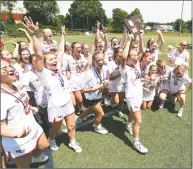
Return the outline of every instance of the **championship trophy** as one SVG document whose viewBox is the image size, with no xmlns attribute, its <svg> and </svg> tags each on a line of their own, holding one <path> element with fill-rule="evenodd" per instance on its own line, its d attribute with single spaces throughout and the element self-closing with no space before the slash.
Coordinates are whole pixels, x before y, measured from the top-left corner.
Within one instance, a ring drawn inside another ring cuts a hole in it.
<svg viewBox="0 0 193 169">
<path fill-rule="evenodd" d="M 134 35 L 134 40 L 139 36 L 141 32 L 140 31 L 142 28 L 142 23 L 138 16 L 136 15 L 134 16 L 133 16 L 128 19 L 124 19 L 124 23 L 129 33 Z"/>
</svg>

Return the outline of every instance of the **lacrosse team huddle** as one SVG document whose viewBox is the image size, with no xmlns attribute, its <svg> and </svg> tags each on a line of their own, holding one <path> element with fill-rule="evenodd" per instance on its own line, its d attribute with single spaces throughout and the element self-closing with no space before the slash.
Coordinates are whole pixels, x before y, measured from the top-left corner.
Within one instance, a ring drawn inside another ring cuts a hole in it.
<svg viewBox="0 0 193 169">
<path fill-rule="evenodd" d="M 169 44 L 168 48 L 167 55 L 169 65 L 166 65 L 166 61 L 159 58 L 164 41 L 161 28 L 157 30 L 158 38 L 157 40 L 150 38 L 145 47 L 143 40 L 143 31 L 136 37 L 129 33 L 125 25 L 121 40 L 114 37 L 109 41 L 107 28 L 103 27 L 100 30 L 100 23 L 97 23 L 97 30 L 95 39 L 92 47 L 85 43 L 73 42 L 71 44 L 65 40 L 65 27 L 61 26 L 61 35 L 59 43 L 52 39 L 53 35 L 51 29 L 44 29 L 42 39 L 40 35 L 38 23 L 33 23 L 32 19 L 25 16 L 23 25 L 27 28 L 25 29 L 20 28 L 26 35 L 29 45 L 22 41 L 14 44 L 15 48 L 12 54 L 3 46 L 0 51 L 1 65 L 1 151 L 5 153 L 5 157 L 4 166 L 9 159 L 13 159 L 18 168 L 29 168 L 31 163 L 48 161 L 48 157 L 42 152 L 49 147 L 53 151 L 57 151 L 59 148 L 54 138 L 60 133 L 60 129 L 63 123 L 68 133 L 69 142 L 68 146 L 77 153 L 82 153 L 81 145 L 75 140 L 75 130 L 89 114 L 94 114 L 95 118 L 93 126 L 95 132 L 102 134 L 108 134 L 108 130 L 103 127 L 102 123 L 105 113 L 103 109 L 105 105 L 110 105 L 112 110 L 116 110 L 120 118 L 124 117 L 122 112 L 125 103 L 129 111 L 128 120 L 124 128 L 134 137 L 133 148 L 139 152 L 144 154 L 149 151 L 141 142 L 139 138 L 140 125 L 142 120 L 141 109 L 152 109 L 152 104 L 156 103 L 159 109 L 163 108 L 166 101 L 174 105 L 177 100 L 180 106 L 177 116 L 182 118 L 186 94 L 192 87 L 191 79 L 188 75 L 189 63 L 189 52 L 185 49 L 187 44 L 184 40 L 175 48 Z M 154 102 L 155 99 L 160 102 Z M 28 32 L 32 33 L 31 37 Z"/>
</svg>

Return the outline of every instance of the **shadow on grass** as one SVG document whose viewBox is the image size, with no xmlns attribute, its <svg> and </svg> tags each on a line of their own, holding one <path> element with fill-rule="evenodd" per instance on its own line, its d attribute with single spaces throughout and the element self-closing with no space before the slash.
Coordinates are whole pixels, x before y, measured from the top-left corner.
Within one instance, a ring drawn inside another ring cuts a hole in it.
<svg viewBox="0 0 193 169">
<path fill-rule="evenodd" d="M 176 114 L 178 111 L 175 110 L 175 104 L 173 104 L 167 101 L 166 103 L 165 101 L 164 107 L 167 109 L 169 113 Z"/>
<path fill-rule="evenodd" d="M 121 140 L 127 145 L 132 148 L 133 148 L 133 144 L 132 143 L 129 139 L 125 134 L 125 124 L 121 121 L 115 119 L 114 120 L 112 116 L 108 117 L 103 120 L 103 125 L 108 131 Z"/>
</svg>

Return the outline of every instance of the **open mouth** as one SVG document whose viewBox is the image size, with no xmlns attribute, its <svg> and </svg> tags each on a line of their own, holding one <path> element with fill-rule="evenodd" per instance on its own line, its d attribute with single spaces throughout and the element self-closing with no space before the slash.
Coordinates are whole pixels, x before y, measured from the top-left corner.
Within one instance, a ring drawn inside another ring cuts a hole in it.
<svg viewBox="0 0 193 169">
<path fill-rule="evenodd" d="M 10 76 L 15 76 L 15 71 L 9 71 L 8 74 Z"/>
</svg>

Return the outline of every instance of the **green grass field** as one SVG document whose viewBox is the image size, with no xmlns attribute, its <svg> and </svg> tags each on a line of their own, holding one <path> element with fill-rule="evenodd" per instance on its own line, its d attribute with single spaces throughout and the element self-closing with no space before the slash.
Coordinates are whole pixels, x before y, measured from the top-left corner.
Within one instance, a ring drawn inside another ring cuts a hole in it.
<svg viewBox="0 0 193 169">
<path fill-rule="evenodd" d="M 66 134 L 62 135 L 57 138 L 57 142 L 60 146 L 59 150 L 55 152 L 52 152 L 53 163 L 52 167 L 59 168 L 192 168 L 192 94 L 190 91 L 187 96 L 184 111 L 182 118 L 176 116 L 179 105 L 177 102 L 174 108 L 170 103 L 166 103 L 164 108 L 160 110 L 148 110 L 142 111 L 142 121 L 140 133 L 140 139 L 149 150 L 148 154 L 142 155 L 135 151 L 132 147 L 133 138 L 129 133 L 125 131 L 124 126 L 125 121 L 127 118 L 128 110 L 123 111 L 125 119 L 121 119 L 115 115 L 105 118 L 102 123 L 108 129 L 110 133 L 106 135 L 101 135 L 93 132 L 92 124 L 87 125 L 76 132 L 76 140 L 80 143 L 83 151 L 80 155 L 68 148 L 68 140 Z M 185 40 L 191 45 L 191 36 L 183 36 L 179 37 L 165 36 L 165 44 L 162 51 L 163 53 L 160 58 L 166 59 L 166 49 L 168 45 L 177 45 L 181 40 Z M 84 42 L 92 44 L 94 36 L 67 36 L 66 40 L 70 42 L 77 41 L 82 43 Z M 22 39 L 15 38 L 13 39 L 5 39 L 7 48 L 12 52 L 13 48 L 11 41 L 17 41 Z M 156 34 L 152 36 L 148 35 L 144 37 L 146 43 L 149 38 L 152 37 L 156 38 Z M 192 52 L 190 49 L 190 67 L 192 64 Z M 120 38 L 122 34 L 115 34 L 116 37 Z M 108 39 L 114 36 L 111 34 Z M 59 40 L 59 37 L 55 37 L 56 40 Z M 191 76 L 191 68 L 190 70 L 190 78 Z"/>
</svg>

